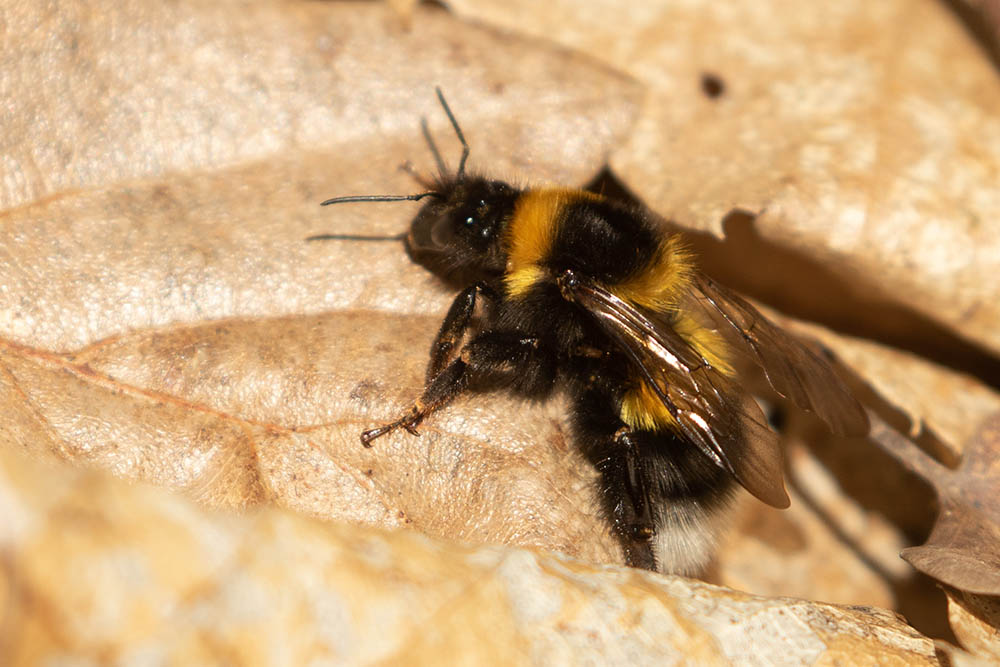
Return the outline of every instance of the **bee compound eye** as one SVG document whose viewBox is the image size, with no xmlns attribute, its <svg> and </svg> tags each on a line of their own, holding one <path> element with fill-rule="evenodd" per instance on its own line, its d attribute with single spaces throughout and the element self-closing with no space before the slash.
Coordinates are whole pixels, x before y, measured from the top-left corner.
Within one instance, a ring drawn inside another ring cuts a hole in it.
<svg viewBox="0 0 1000 667">
<path fill-rule="evenodd" d="M 467 226 L 473 226 L 475 223 L 475 219 L 473 216 L 469 216 L 465 219 L 464 224 Z"/>
</svg>

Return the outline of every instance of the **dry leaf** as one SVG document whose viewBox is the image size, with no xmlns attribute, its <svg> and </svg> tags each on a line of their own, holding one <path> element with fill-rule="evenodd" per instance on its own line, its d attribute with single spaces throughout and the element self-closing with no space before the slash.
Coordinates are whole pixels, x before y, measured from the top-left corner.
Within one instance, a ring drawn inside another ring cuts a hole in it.
<svg viewBox="0 0 1000 667">
<path fill-rule="evenodd" d="M 472 549 L 431 540 L 411 531 L 387 532 L 320 522 L 272 508 L 237 516 L 207 511 L 175 495 L 89 473 L 44 467 L 0 450 L 0 510 L 9 520 L 0 525 L 0 586 L 5 598 L 0 619 L 0 647 L 8 665 L 72 661 L 297 665 L 312 662 L 438 664 L 443 660 L 465 664 L 695 663 L 700 664 L 937 664 L 933 644 L 891 614 L 880 610 L 752 596 L 685 579 L 663 577 L 625 568 L 597 568 L 555 556 L 495 547 Z"/>
<path fill-rule="evenodd" d="M 14 346 L 3 351 L 5 414 L 20 416 L 7 422 L 4 439 L 42 458 L 57 458 L 110 470 L 117 475 L 179 489 L 208 504 L 241 507 L 270 501 L 313 516 L 386 527 L 410 526 L 424 533 L 474 541 L 542 547 L 600 562 L 620 560 L 617 546 L 597 517 L 592 468 L 567 444 L 559 423 L 559 402 L 533 408 L 511 398 L 466 401 L 427 424 L 421 439 L 403 435 L 366 450 L 357 438 L 364 427 L 400 413 L 419 390 L 423 377 L 424 355 L 413 355 L 408 340 L 432 340 L 437 319 L 383 315 L 370 312 L 342 312 L 325 316 L 222 321 L 189 328 L 141 332 L 104 341 L 72 355 L 61 356 Z"/>
<path fill-rule="evenodd" d="M 974 655 L 984 659 L 1000 662 L 1000 596 L 992 595 L 977 595 L 947 587 L 949 618 L 952 628 L 964 647 Z"/>
<path fill-rule="evenodd" d="M 359 306 L 406 312 L 439 312 L 446 302 L 431 280 L 392 249 L 302 243 L 305 236 L 339 226 L 399 232 L 413 214 L 412 206 L 376 206 L 332 214 L 317 202 L 339 193 L 412 191 L 417 184 L 398 168 L 406 158 L 430 162 L 418 125 L 425 113 L 447 156 L 455 141 L 432 91 L 436 82 L 456 91 L 451 100 L 477 150 L 471 161 L 558 180 L 582 181 L 594 173 L 630 124 L 638 88 L 622 76 L 534 42 L 459 23 L 441 11 L 418 11 L 409 30 L 386 8 L 348 3 L 132 3 L 62 5 L 56 32 L 24 29 L 5 53 L 4 76 L 13 81 L 32 81 L 32 95 L 16 96 L 8 113 L 12 126 L 29 126 L 33 132 L 8 132 L 6 185 L 0 320 L 6 338 L 51 350 L 71 350 L 127 330 L 236 316 L 271 316 Z M 34 5 L 18 5 L 8 23 L 14 27 L 45 23 Z M 535 72 L 532 80 L 509 81 L 512 65 Z M 427 39 L 450 47 L 427 53 Z M 79 112 L 66 109 L 71 98 Z M 580 81 L 569 89 L 562 80 Z"/>
<path fill-rule="evenodd" d="M 9 97 L 1 202 L 5 210 L 79 188 L 101 188 L 110 183 L 249 164 L 266 165 L 278 155 L 321 153 L 332 170 L 346 155 L 375 162 L 385 154 L 358 154 L 351 142 L 372 137 L 412 137 L 414 146 L 422 145 L 417 120 L 425 113 L 435 129 L 448 127 L 432 96 L 435 83 L 454 93 L 453 101 L 483 157 L 502 147 L 524 145 L 527 150 L 511 158 L 537 175 L 580 179 L 590 175 L 629 121 L 638 90 L 620 75 L 538 43 L 459 22 L 440 11 L 417 11 L 409 22 L 384 7 L 352 3 L 275 2 L 131 2 L 68 2 L 51 14 L 30 3 L 12 5 L 5 14 L 4 78 L 8 89 L 24 93 Z M 530 125 L 522 121 L 528 114 L 510 114 L 516 104 L 536 111 Z M 511 80 L 509 69 L 532 71 L 533 78 Z M 560 139 L 569 125 L 576 130 L 572 142 Z M 403 174 L 396 182 L 413 186 Z"/>
<path fill-rule="evenodd" d="M 984 595 L 1000 595 L 1000 497 L 997 492 L 1000 475 L 1000 416 L 993 416 L 980 426 L 979 432 L 965 448 L 960 466 L 955 470 L 951 470 L 932 459 L 880 420 L 873 423 L 872 439 L 932 486 L 938 496 L 940 511 L 932 533 L 925 545 L 904 550 L 901 555 L 915 567 L 942 582 L 966 592 Z"/>
<path fill-rule="evenodd" d="M 896 599 L 894 587 L 910 573 L 908 566 L 898 558 L 898 551 L 907 544 L 901 532 L 884 517 L 862 506 L 842 490 L 830 473 L 803 447 L 793 446 L 785 454 L 789 470 L 791 508 L 779 511 L 748 499 L 733 510 L 734 527 L 721 541 L 718 551 L 718 582 L 728 586 L 760 594 L 793 596 L 838 603 L 890 608 L 902 601 Z M 836 517 L 843 536 L 833 532 L 818 508 Z M 810 497 L 804 497 L 799 490 L 805 486 Z"/>
</svg>

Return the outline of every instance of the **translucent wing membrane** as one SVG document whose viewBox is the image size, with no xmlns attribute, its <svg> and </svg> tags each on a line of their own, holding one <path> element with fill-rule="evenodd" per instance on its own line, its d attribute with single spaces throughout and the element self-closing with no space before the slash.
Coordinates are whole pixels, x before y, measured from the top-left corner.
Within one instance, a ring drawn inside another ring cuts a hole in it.
<svg viewBox="0 0 1000 667">
<path fill-rule="evenodd" d="M 827 360 L 796 337 L 771 322 L 740 296 L 705 276 L 696 278 L 696 288 L 683 307 L 699 310 L 719 326 L 720 330 L 733 347 L 748 354 L 764 371 L 771 386 L 779 393 L 803 409 L 813 412 L 827 423 L 832 431 L 840 435 L 866 435 L 869 428 L 868 418 L 863 408 L 854 397 Z"/>
<path fill-rule="evenodd" d="M 597 285 L 566 272 L 559 279 L 560 286 L 566 296 L 589 311 L 613 340 L 626 352 L 677 423 L 678 430 L 718 465 L 731 473 L 740 484 L 762 501 L 779 508 L 788 507 L 789 501 L 783 485 L 782 456 L 777 436 L 768 426 L 765 418 L 755 401 L 744 393 L 727 377 L 711 366 L 680 336 L 667 324 L 652 319 L 626 301 Z"/>
</svg>

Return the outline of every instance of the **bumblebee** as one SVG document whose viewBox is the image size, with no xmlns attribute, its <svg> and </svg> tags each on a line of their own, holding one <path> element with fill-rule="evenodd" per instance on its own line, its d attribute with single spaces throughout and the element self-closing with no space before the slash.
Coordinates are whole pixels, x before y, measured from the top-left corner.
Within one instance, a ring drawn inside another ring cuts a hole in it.
<svg viewBox="0 0 1000 667">
<path fill-rule="evenodd" d="M 728 504 L 737 483 L 766 504 L 787 508 L 780 443 L 757 403 L 740 387 L 734 369 L 738 356 L 747 356 L 761 366 L 774 390 L 818 415 L 838 434 L 865 434 L 869 428 L 866 413 L 823 356 L 765 318 L 744 299 L 700 273 L 679 235 L 668 232 L 649 210 L 579 189 L 523 188 L 464 172 L 470 148 L 439 88 L 437 95 L 463 148 L 457 171 L 449 175 L 424 122 L 423 128 L 440 173 L 423 194 L 337 197 L 322 203 L 425 200 L 402 239 L 413 260 L 445 279 L 462 278 L 467 286 L 455 299 L 432 343 L 424 390 L 413 406 L 396 420 L 360 434 L 363 445 L 400 428 L 416 435 L 420 422 L 464 392 L 504 390 L 539 401 L 561 388 L 570 399 L 572 440 L 599 473 L 602 509 L 631 566 L 680 574 L 698 573 L 711 556 L 716 515 Z M 308 240 L 372 238 L 323 233 Z"/>
</svg>

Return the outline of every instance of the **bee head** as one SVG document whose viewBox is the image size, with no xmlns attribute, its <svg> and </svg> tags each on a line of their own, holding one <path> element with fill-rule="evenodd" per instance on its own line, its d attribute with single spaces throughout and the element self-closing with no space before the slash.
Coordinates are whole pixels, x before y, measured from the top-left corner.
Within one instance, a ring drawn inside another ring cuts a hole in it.
<svg viewBox="0 0 1000 667">
<path fill-rule="evenodd" d="M 435 194 L 422 207 L 412 222 L 406 241 L 407 249 L 415 261 L 438 273 L 449 275 L 456 272 L 475 275 L 483 278 L 504 272 L 506 260 L 502 245 L 502 235 L 507 222 L 513 213 L 519 191 L 507 183 L 476 177 L 465 177 L 437 184 Z"/>
<path fill-rule="evenodd" d="M 457 171 L 449 173 L 423 118 L 421 124 L 425 138 L 437 164 L 438 175 L 427 192 L 409 195 L 358 195 L 338 197 L 324 201 L 323 205 L 352 202 L 425 201 L 412 222 L 408 233 L 389 236 L 369 236 L 354 234 L 321 234 L 308 237 L 309 241 L 324 240 L 404 241 L 412 259 L 443 278 L 484 279 L 504 272 L 506 260 L 502 242 L 503 230 L 512 214 L 520 191 L 504 182 L 466 175 L 465 166 L 469 153 L 469 146 L 439 87 L 435 92 L 463 148 Z"/>
</svg>

